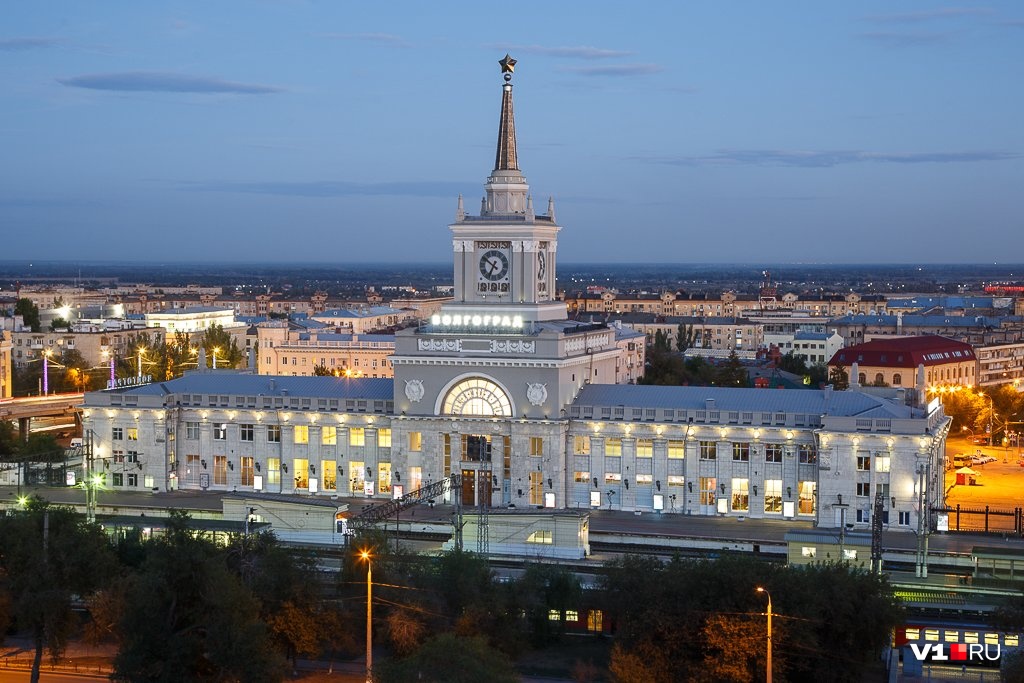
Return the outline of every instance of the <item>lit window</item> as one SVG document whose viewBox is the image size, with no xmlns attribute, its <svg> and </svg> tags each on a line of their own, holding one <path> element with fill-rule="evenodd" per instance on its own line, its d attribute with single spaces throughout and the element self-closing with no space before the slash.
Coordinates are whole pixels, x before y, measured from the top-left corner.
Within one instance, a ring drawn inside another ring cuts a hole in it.
<svg viewBox="0 0 1024 683">
<path fill-rule="evenodd" d="M 586 455 L 590 454 L 590 436 L 574 436 L 574 454 L 579 455 Z"/>
<path fill-rule="evenodd" d="M 609 456 L 616 457 L 621 456 L 622 450 L 622 442 L 621 438 L 608 438 L 605 443 L 605 456 Z"/>
<path fill-rule="evenodd" d="M 621 483 L 621 474 L 617 472 L 606 472 L 604 480 L 606 484 L 617 484 Z"/>
<path fill-rule="evenodd" d="M 749 497 L 748 492 L 749 480 L 745 478 L 733 478 L 731 482 L 732 505 L 731 506 L 733 511 L 745 511 L 749 510 Z"/>
<path fill-rule="evenodd" d="M 685 442 L 681 440 L 668 440 L 668 458 L 677 459 L 685 458 Z"/>
<path fill-rule="evenodd" d="M 129 428 L 125 431 L 127 431 L 127 440 L 132 441 L 138 441 L 138 428 Z"/>
<path fill-rule="evenodd" d="M 542 544 L 553 544 L 552 530 L 538 530 L 531 533 L 526 540 L 527 543 Z"/>
<path fill-rule="evenodd" d="M 652 474 L 636 474 L 636 485 L 646 485 L 648 486 L 652 484 L 653 478 Z"/>
<path fill-rule="evenodd" d="M 321 429 L 321 441 L 322 445 L 337 445 L 337 428 L 334 426 L 323 426 Z"/>
<path fill-rule="evenodd" d="M 296 425 L 294 429 L 294 444 L 308 444 L 308 426 L 304 425 Z"/>
<path fill-rule="evenodd" d="M 392 445 L 392 432 L 390 428 L 382 428 L 378 430 L 378 446 L 384 448 L 390 448 Z"/>
<path fill-rule="evenodd" d="M 422 432 L 409 432 L 409 450 L 413 452 L 420 452 L 422 449 Z"/>
<path fill-rule="evenodd" d="M 365 446 L 365 430 L 361 427 L 352 427 L 349 431 L 349 446 Z"/>
<path fill-rule="evenodd" d="M 543 439 L 540 437 L 530 437 L 530 456 L 543 456 Z"/>
<path fill-rule="evenodd" d="M 636 443 L 636 457 L 653 457 L 653 441 L 649 439 L 638 439 Z"/>
<path fill-rule="evenodd" d="M 669 486 L 682 487 L 685 483 L 685 477 L 682 475 L 667 475 L 667 481 Z"/>
<path fill-rule="evenodd" d="M 565 621 L 572 621 L 576 622 L 579 621 L 579 616 L 578 611 L 574 610 L 566 610 L 565 615 Z"/>
<path fill-rule="evenodd" d="M 847 549 L 843 548 L 843 560 L 856 560 L 857 558 L 858 551 L 854 549 Z"/>
<path fill-rule="evenodd" d="M 549 612 L 548 617 L 550 621 L 561 621 L 561 613 L 559 610 L 551 609 Z"/>
<path fill-rule="evenodd" d="M 574 471 L 574 483 L 590 483 L 590 471 Z"/>
<path fill-rule="evenodd" d="M 891 457 L 878 455 L 875 459 L 875 464 L 876 472 L 886 473 L 890 472 L 891 464 Z"/>
<path fill-rule="evenodd" d="M 807 558 L 812 558 L 812 559 L 816 557 L 816 547 L 812 546 L 803 546 L 801 549 L 801 553 L 802 557 Z"/>
</svg>

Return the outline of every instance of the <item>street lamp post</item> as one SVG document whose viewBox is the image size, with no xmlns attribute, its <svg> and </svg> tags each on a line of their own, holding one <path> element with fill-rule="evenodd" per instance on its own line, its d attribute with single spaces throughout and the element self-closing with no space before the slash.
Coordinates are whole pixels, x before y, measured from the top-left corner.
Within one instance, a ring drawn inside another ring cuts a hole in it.
<svg viewBox="0 0 1024 683">
<path fill-rule="evenodd" d="M 48 372 L 49 358 L 51 351 L 47 349 L 43 351 L 43 395 L 48 397 Z"/>
<path fill-rule="evenodd" d="M 138 357 L 137 378 L 139 383 L 141 384 L 142 372 L 143 357 L 144 349 L 140 346 L 138 349 Z"/>
<path fill-rule="evenodd" d="M 212 348 L 212 369 L 217 369 L 217 353 L 220 349 L 217 347 Z"/>
<path fill-rule="evenodd" d="M 988 399 L 990 408 L 988 420 L 988 446 L 992 448 L 993 442 L 993 418 L 994 408 L 992 396 L 989 394 L 982 393 L 980 395 Z"/>
<path fill-rule="evenodd" d="M 370 554 L 368 550 L 363 550 L 360 555 L 362 559 L 367 562 L 367 577 L 366 581 L 367 597 L 366 624 L 366 683 L 372 683 L 372 566 Z"/>
<path fill-rule="evenodd" d="M 767 644 L 766 667 L 766 679 L 767 683 L 772 683 L 772 603 L 769 591 L 766 588 L 758 586 L 755 590 L 760 593 L 764 593 L 767 597 Z"/>
</svg>

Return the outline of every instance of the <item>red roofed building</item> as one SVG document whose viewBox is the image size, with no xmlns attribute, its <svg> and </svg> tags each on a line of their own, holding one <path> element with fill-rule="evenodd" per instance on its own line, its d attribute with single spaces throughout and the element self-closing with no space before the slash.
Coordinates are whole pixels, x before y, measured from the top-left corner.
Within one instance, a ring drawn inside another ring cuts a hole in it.
<svg viewBox="0 0 1024 683">
<path fill-rule="evenodd" d="M 840 349 L 829 362 L 829 367 L 841 367 L 851 374 L 850 381 L 865 385 L 880 385 L 885 384 L 896 387 L 911 387 L 915 385 L 918 367 L 924 365 L 926 385 L 944 384 L 975 385 L 977 360 L 972 345 L 938 335 L 923 335 L 906 337 L 882 338 Z M 853 377 L 851 370 L 856 364 L 858 377 Z"/>
</svg>

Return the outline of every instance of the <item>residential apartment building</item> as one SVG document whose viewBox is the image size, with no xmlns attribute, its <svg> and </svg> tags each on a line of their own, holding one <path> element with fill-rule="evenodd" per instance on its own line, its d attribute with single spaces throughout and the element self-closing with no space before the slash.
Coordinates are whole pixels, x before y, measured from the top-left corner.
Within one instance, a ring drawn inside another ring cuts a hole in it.
<svg viewBox="0 0 1024 683">
<path fill-rule="evenodd" d="M 257 325 L 257 368 L 260 375 L 293 375 L 312 376 L 317 366 L 322 366 L 332 373 L 347 377 L 394 377 L 390 359 L 395 349 L 395 335 L 375 334 L 346 334 L 333 332 L 333 328 L 309 329 L 292 329 L 287 321 L 270 321 Z"/>
</svg>

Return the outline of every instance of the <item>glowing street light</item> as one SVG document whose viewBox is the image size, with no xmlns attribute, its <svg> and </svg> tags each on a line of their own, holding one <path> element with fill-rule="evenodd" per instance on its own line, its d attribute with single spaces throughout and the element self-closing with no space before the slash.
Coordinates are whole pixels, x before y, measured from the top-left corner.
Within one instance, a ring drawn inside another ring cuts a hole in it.
<svg viewBox="0 0 1024 683">
<path fill-rule="evenodd" d="M 371 556 L 368 550 L 362 550 L 359 557 L 367 562 L 367 577 L 366 581 L 367 595 L 366 630 L 366 683 L 372 683 L 372 569 Z"/>
<path fill-rule="evenodd" d="M 215 369 L 217 368 L 217 354 L 219 350 L 219 347 L 214 347 L 212 350 L 212 368 Z"/>
<path fill-rule="evenodd" d="M 52 352 L 50 348 L 43 351 L 43 395 L 48 396 L 48 374 L 49 358 Z"/>
<path fill-rule="evenodd" d="M 138 358 L 137 377 L 140 384 L 141 384 L 142 373 L 142 369 L 144 350 L 144 346 L 138 346 Z"/>
<path fill-rule="evenodd" d="M 989 404 L 988 435 L 988 445 L 990 448 L 993 444 L 993 418 L 994 408 L 992 396 L 983 392 L 979 392 L 979 395 L 989 400 Z"/>
<path fill-rule="evenodd" d="M 760 593 L 764 593 L 767 597 L 767 648 L 766 671 L 766 679 L 767 683 L 772 683 L 772 603 L 770 593 L 766 588 L 758 586 L 755 590 Z"/>
</svg>

